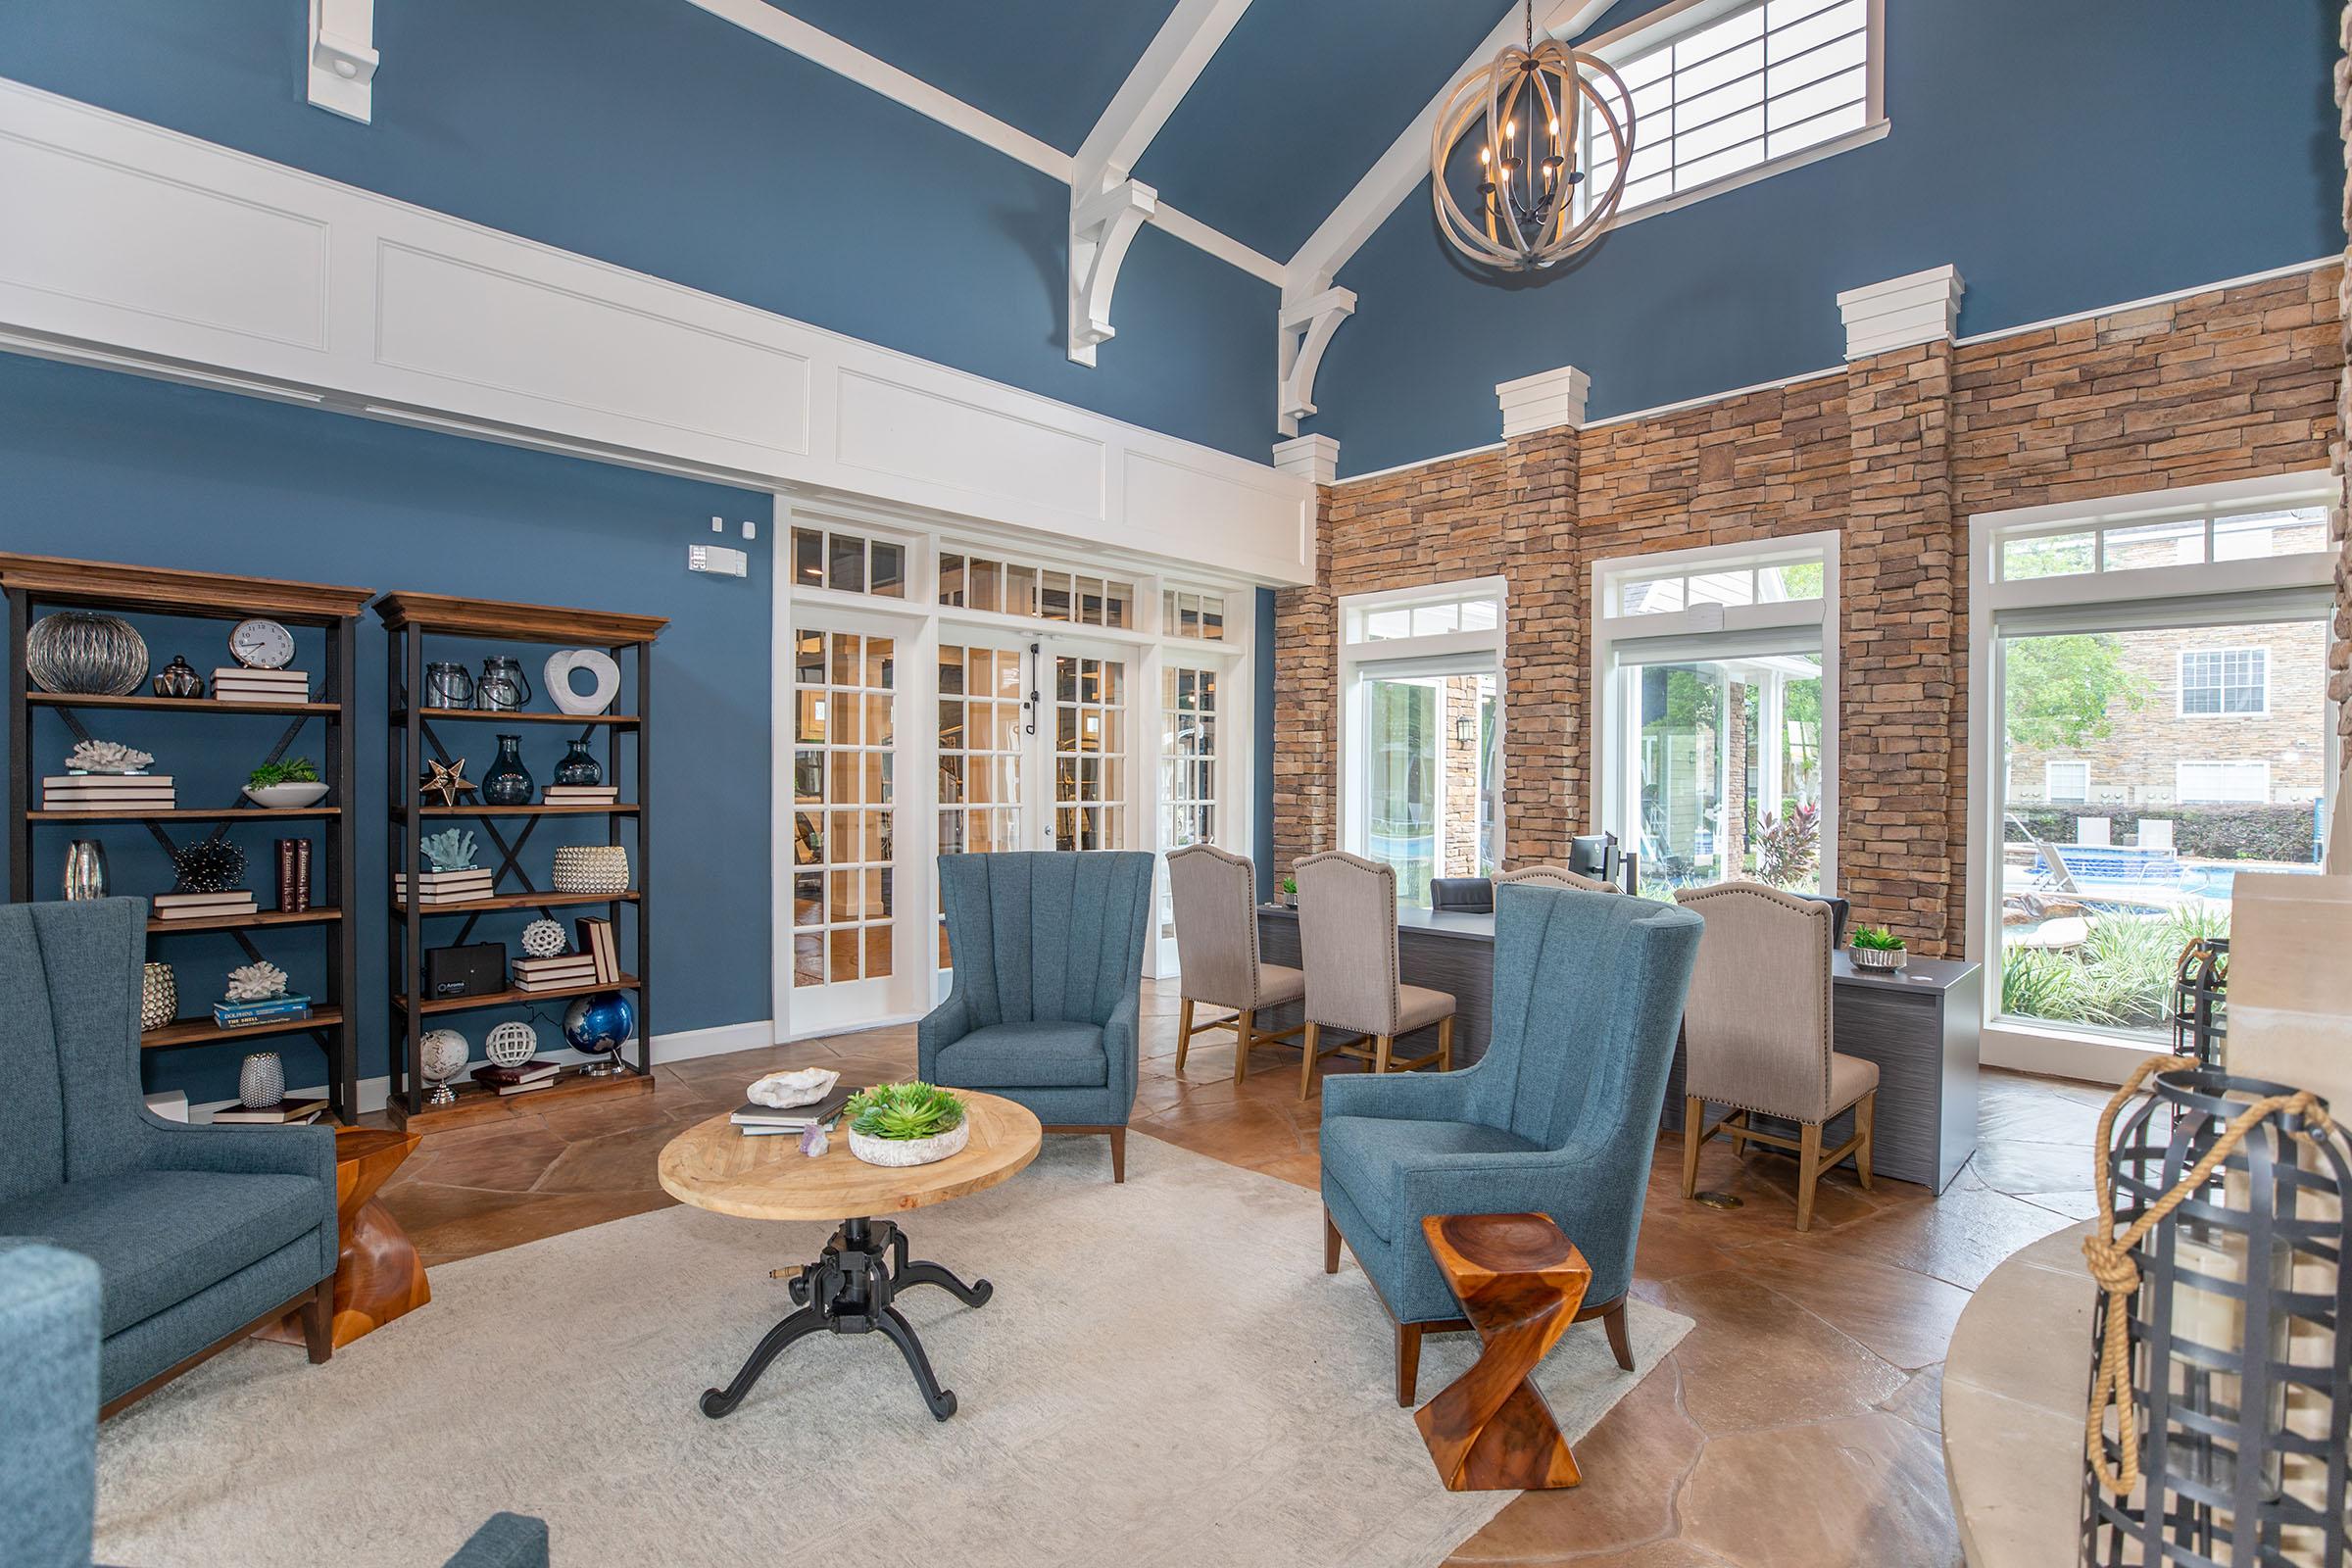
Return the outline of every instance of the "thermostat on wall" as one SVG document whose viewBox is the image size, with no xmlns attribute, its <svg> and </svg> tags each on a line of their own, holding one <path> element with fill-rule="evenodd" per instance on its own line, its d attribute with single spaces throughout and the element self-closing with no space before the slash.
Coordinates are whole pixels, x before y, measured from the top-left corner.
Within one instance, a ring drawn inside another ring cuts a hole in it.
<svg viewBox="0 0 2352 1568">
<path fill-rule="evenodd" d="M 743 577 L 748 576 L 748 554 L 742 550 L 719 545 L 689 544 L 689 571 Z"/>
</svg>

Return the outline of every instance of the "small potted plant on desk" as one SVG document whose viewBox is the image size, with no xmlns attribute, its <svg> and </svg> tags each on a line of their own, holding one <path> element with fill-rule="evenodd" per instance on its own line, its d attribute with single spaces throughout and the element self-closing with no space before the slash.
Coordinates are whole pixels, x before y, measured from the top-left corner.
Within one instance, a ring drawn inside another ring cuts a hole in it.
<svg viewBox="0 0 2352 1568">
<path fill-rule="evenodd" d="M 1280 880 L 1278 887 L 1281 903 L 1284 906 L 1295 909 L 1298 906 L 1298 886 L 1294 877 L 1286 877 Z"/>
<path fill-rule="evenodd" d="M 243 793 L 257 805 L 270 808 L 303 808 L 316 804 L 327 794 L 327 785 L 320 780 L 315 764 L 307 758 L 298 758 L 288 761 L 267 762 L 253 769 Z"/>
<path fill-rule="evenodd" d="M 873 1165 L 898 1168 L 919 1166 L 950 1157 L 965 1149 L 971 1134 L 965 1104 L 951 1091 L 917 1081 L 877 1085 L 853 1096 L 845 1105 L 851 1152 L 856 1158 Z"/>
<path fill-rule="evenodd" d="M 1850 940 L 1849 956 L 1855 968 L 1887 971 L 1901 970 L 1906 960 L 1906 946 L 1904 940 L 1885 927 L 1860 926 L 1855 930 Z"/>
</svg>

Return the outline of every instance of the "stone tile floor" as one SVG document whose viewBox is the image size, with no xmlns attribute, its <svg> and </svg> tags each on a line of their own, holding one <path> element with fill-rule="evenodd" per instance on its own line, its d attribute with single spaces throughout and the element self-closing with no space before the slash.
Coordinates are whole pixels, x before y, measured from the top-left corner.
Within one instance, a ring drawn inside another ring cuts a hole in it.
<svg viewBox="0 0 2352 1568">
<path fill-rule="evenodd" d="M 1740 1194 L 1743 1207 L 1718 1211 L 1681 1200 L 1676 1135 L 1663 1135 L 1653 1161 L 1635 1290 L 1691 1317 L 1697 1325 L 1661 1367 L 1577 1446 L 1586 1483 L 1576 1491 L 1522 1494 L 1453 1556 L 1460 1565 L 1579 1563 L 1587 1568 L 1949 1567 L 1960 1561 L 1940 1459 L 1938 1380 L 1945 1343 L 1970 1292 L 2009 1252 L 2090 1212 L 2090 1146 L 2103 1089 L 1989 1071 L 1983 1082 L 1980 1152 L 1940 1200 L 1896 1181 L 1861 1193 L 1848 1166 L 1824 1180 L 1813 1232 L 1794 1232 L 1793 1161 L 1762 1151 L 1738 1158 L 1718 1140 L 1702 1153 L 1700 1187 Z M 742 1085 L 772 1066 L 819 1062 L 879 1079 L 912 1072 L 912 1029 L 898 1027 L 660 1066 L 656 1094 L 551 1109 L 501 1127 L 432 1135 L 382 1194 L 431 1265 L 666 1205 L 654 1175 L 657 1152 L 681 1126 L 739 1104 Z M 1316 1183 L 1319 1096 L 1298 1102 L 1296 1050 L 1260 1048 L 1246 1085 L 1233 1085 L 1230 1034 L 1197 1037 L 1183 1078 L 1174 1073 L 1176 995 L 1146 984 L 1144 1058 L 1134 1131 L 1309 1187 Z M 1319 1267 L 1317 1238 L 1300 1239 L 1301 1267 Z"/>
</svg>

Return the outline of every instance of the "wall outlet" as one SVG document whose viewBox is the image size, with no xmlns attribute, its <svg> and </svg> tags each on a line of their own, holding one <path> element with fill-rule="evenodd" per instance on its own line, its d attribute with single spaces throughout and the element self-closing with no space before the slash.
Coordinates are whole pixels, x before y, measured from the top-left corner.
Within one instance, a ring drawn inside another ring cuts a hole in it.
<svg viewBox="0 0 2352 1568">
<path fill-rule="evenodd" d="M 726 546 L 695 544 L 689 546 L 688 564 L 689 571 L 737 577 L 748 577 L 748 555 L 744 551 Z"/>
</svg>

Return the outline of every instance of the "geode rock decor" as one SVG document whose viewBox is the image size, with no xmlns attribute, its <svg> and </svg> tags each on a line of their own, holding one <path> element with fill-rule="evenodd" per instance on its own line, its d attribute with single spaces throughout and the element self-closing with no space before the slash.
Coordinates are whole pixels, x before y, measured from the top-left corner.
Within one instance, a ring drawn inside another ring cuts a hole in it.
<svg viewBox="0 0 2352 1568">
<path fill-rule="evenodd" d="M 192 841 L 175 852 L 173 858 L 175 877 L 174 893 L 215 893 L 227 891 L 238 886 L 245 874 L 246 858 L 241 849 L 225 838 L 206 838 Z"/>
<path fill-rule="evenodd" d="M 121 616 L 85 611 L 58 611 L 31 623 L 24 644 L 25 668 L 33 683 L 46 693 L 124 697 L 134 692 L 149 673 L 149 653 L 142 636 Z"/>
</svg>

